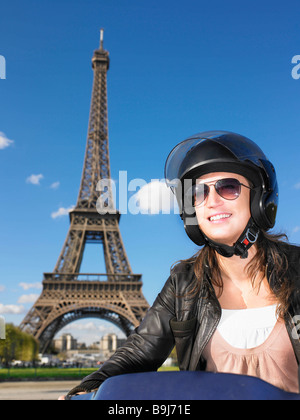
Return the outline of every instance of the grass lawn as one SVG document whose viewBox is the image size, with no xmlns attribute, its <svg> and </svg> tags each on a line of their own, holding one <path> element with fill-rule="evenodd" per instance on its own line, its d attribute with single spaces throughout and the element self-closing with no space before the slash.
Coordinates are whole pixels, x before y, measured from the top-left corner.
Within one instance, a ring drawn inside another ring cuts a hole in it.
<svg viewBox="0 0 300 420">
<path fill-rule="evenodd" d="M 0 369 L 0 381 L 11 380 L 38 380 L 42 379 L 46 380 L 65 379 L 80 379 L 98 369 L 96 368 L 43 368 L 40 367 L 36 368 L 15 368 L 5 369 L 7 368 Z"/>
<path fill-rule="evenodd" d="M 97 370 L 97 367 L 93 368 L 40 368 L 9 368 L 11 369 L 4 368 L 0 369 L 0 381 L 25 380 L 71 380 L 76 379 L 80 380 L 91 373 Z M 167 371 L 178 370 L 178 367 L 161 367 L 158 371 Z"/>
</svg>

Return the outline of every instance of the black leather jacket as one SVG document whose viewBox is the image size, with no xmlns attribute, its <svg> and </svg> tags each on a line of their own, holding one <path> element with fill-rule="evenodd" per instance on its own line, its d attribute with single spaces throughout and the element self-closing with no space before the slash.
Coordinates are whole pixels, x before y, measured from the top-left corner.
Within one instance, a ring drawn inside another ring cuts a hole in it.
<svg viewBox="0 0 300 420">
<path fill-rule="evenodd" d="M 181 370 L 194 370 L 205 369 L 205 362 L 202 357 L 203 350 L 216 329 L 221 316 L 221 308 L 213 288 L 207 275 L 205 275 L 198 291 L 194 294 L 195 279 L 193 264 L 189 263 L 179 263 L 172 272 L 166 283 L 140 325 L 128 338 L 124 346 L 118 349 L 115 353 L 99 370 L 84 378 L 80 385 L 70 391 L 69 395 L 82 391 L 88 392 L 98 388 L 106 378 L 120 374 L 138 372 L 154 371 L 158 369 L 169 355 L 175 344 L 177 353 L 178 361 Z M 289 263 L 288 276 L 294 287 L 291 299 L 289 313 L 286 317 L 285 322 L 299 366 L 300 360 L 300 344 L 298 330 L 294 316 L 300 315 L 300 247 L 289 245 L 283 243 L 279 245 L 280 251 L 286 253 Z M 269 260 L 268 274 L 271 268 Z"/>
</svg>

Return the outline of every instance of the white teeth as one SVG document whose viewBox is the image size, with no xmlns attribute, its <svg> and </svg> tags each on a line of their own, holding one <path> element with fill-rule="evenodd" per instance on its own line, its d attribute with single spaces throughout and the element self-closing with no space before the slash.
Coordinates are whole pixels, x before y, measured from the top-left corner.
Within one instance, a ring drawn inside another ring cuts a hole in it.
<svg viewBox="0 0 300 420">
<path fill-rule="evenodd" d="M 209 218 L 210 221 L 213 221 L 225 218 L 229 218 L 230 216 L 230 214 L 218 214 L 220 215 L 216 215 Z"/>
</svg>

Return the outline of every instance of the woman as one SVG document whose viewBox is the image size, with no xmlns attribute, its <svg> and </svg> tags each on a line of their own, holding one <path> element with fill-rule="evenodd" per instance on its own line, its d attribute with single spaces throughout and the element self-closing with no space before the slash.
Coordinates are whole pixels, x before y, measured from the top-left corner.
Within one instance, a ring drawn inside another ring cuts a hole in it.
<svg viewBox="0 0 300 420">
<path fill-rule="evenodd" d="M 168 157 L 165 168 L 166 181 L 176 195 L 186 231 L 191 240 L 201 247 L 198 253 L 190 259 L 176 264 L 162 290 L 140 325 L 129 337 L 126 342 L 99 370 L 84 378 L 79 386 L 70 391 L 68 395 L 96 390 L 106 378 L 119 374 L 157 370 L 168 356 L 175 343 L 180 370 L 204 370 L 218 372 L 226 372 L 256 376 L 290 392 L 299 392 L 298 375 L 298 366 L 300 358 L 300 343 L 293 319 L 300 311 L 300 248 L 286 243 L 278 237 L 266 233 L 275 223 L 278 198 L 278 191 L 274 167 L 255 143 L 245 137 L 230 132 L 207 132 L 189 138 L 175 147 Z"/>
</svg>

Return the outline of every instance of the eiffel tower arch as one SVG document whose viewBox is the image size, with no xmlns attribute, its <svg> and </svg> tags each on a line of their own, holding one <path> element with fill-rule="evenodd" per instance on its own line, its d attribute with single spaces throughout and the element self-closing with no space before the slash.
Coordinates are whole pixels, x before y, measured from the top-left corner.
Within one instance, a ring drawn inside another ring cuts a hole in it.
<svg viewBox="0 0 300 420">
<path fill-rule="evenodd" d="M 115 208 L 111 186 L 105 182 L 106 187 L 99 191 L 99 180 L 110 180 L 107 102 L 107 72 L 109 68 L 109 53 L 103 49 L 103 30 L 101 30 L 100 43 L 99 49 L 95 50 L 92 60 L 94 75 L 86 149 L 80 187 L 76 206 L 70 213 L 70 227 L 53 273 L 44 273 L 42 293 L 29 311 L 20 325 L 21 329 L 31 334 L 39 340 L 41 352 L 45 352 L 57 332 L 71 322 L 88 317 L 94 317 L 109 321 L 115 324 L 128 336 L 134 327 L 139 325 L 149 306 L 142 292 L 141 274 L 133 274 L 123 243 L 119 227 L 120 214 Z M 80 269 L 86 243 L 96 243 L 102 245 L 104 256 L 106 273 L 81 273 Z"/>
</svg>

